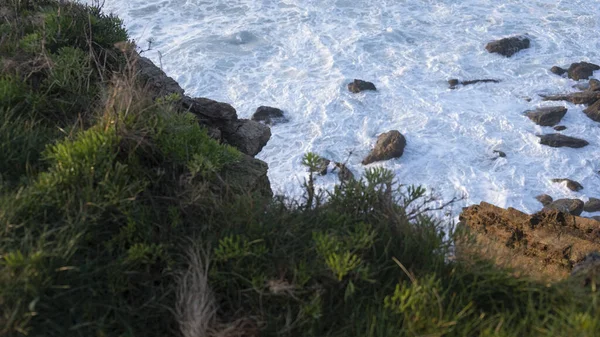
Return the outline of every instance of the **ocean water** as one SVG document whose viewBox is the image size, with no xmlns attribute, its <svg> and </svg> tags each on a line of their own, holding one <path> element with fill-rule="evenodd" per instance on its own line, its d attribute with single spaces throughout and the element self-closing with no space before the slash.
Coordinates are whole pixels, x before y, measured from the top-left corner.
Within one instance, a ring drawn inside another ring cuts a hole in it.
<svg viewBox="0 0 600 337">
<path fill-rule="evenodd" d="M 600 124 L 589 119 L 582 112 L 583 106 L 562 102 L 542 102 L 539 94 L 572 92 L 577 82 L 549 73 L 552 65 L 567 66 L 572 62 L 587 61 L 600 63 L 600 1 L 568 0 L 332 0 L 328 1 L 306 0 L 106 0 L 104 10 L 118 14 L 124 21 L 130 34 L 142 49 L 152 48 L 142 54 L 162 66 L 166 73 L 180 83 L 188 95 L 206 97 L 232 104 L 241 118 L 249 118 L 258 106 L 267 105 L 283 109 L 291 122 L 272 126 L 272 139 L 257 157 L 269 163 L 269 175 L 274 192 L 294 197 L 302 195 L 301 184 L 308 174 L 301 164 L 302 155 L 310 150 L 332 160 L 345 162 L 357 176 L 366 168 L 360 163 L 375 143 L 378 134 L 395 129 L 406 136 L 407 146 L 401 158 L 373 164 L 393 170 L 401 184 L 420 184 L 447 200 L 463 195 L 465 199 L 451 207 L 449 216 L 455 217 L 463 206 L 483 201 L 532 213 L 542 207 L 534 197 L 545 192 L 556 198 L 579 198 L 600 197 Z M 563 105 L 569 109 L 561 124 L 567 127 L 563 134 L 586 139 L 591 144 L 582 149 L 552 148 L 540 144 L 536 134 L 555 132 L 552 128 L 537 126 L 521 113 L 528 108 Z M 488 41 L 517 34 L 529 34 L 532 47 L 509 58 L 487 52 L 484 47 Z M 451 78 L 467 79 L 496 78 L 500 83 L 477 84 L 450 90 L 446 82 Z M 379 91 L 351 94 L 345 86 L 355 78 L 374 82 Z M 550 182 L 551 178 L 571 178 L 586 187 L 578 192 L 571 192 L 564 185 Z M 335 174 L 316 178 L 320 187 L 329 188 L 338 180 Z M 506 158 L 495 158 L 494 149 L 506 152 Z"/>
</svg>

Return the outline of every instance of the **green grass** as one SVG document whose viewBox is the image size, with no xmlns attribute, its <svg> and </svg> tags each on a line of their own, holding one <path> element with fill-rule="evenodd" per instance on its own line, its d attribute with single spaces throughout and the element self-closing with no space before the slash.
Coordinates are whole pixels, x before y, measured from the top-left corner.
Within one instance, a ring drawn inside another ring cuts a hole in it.
<svg viewBox="0 0 600 337">
<path fill-rule="evenodd" d="M 430 200 L 423 188 L 400 185 L 388 170 L 372 169 L 359 179 L 346 181 L 327 193 L 315 191 L 313 174 L 321 163 L 318 154 L 307 154 L 304 161 L 312 173 L 305 184 L 305 197 L 291 201 L 280 195 L 268 199 L 255 193 L 221 188 L 227 182 L 222 170 L 243 157 L 237 150 L 212 140 L 193 115 L 177 107 L 180 97 L 168 96 L 153 101 L 136 79 L 130 58 L 112 45 L 128 38 L 120 20 L 96 8 L 67 2 L 11 0 L 0 4 L 7 21 L 0 23 L 1 38 L 0 117 L 0 336 L 473 336 L 595 336 L 600 334 L 598 296 L 594 287 L 582 288 L 568 281 L 553 286 L 520 277 L 474 257 L 468 260 L 449 260 L 457 231 L 419 211 Z"/>
</svg>

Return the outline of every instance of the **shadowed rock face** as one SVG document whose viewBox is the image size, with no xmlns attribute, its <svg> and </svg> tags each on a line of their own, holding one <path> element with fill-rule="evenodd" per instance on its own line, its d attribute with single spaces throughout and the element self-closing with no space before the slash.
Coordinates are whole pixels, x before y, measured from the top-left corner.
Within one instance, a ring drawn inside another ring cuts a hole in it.
<svg viewBox="0 0 600 337">
<path fill-rule="evenodd" d="M 539 135 L 540 139 L 540 144 L 547 145 L 553 147 L 563 147 L 580 148 L 589 145 L 589 143 L 582 139 L 571 137 L 556 133 L 553 134 Z"/>
<path fill-rule="evenodd" d="M 542 107 L 532 110 L 525 111 L 526 116 L 529 117 L 532 121 L 541 126 L 553 126 L 559 123 L 565 115 L 567 111 L 567 108 L 560 106 L 555 107 Z"/>
<path fill-rule="evenodd" d="M 488 52 L 493 53 L 497 53 L 504 56 L 508 57 L 512 56 L 519 51 L 530 47 L 530 41 L 528 37 L 522 36 L 517 36 L 513 37 L 505 38 L 490 42 L 485 47 Z"/>
<path fill-rule="evenodd" d="M 355 79 L 353 82 L 348 84 L 348 90 L 353 93 L 359 93 L 359 92 L 368 90 L 375 91 L 377 90 L 375 86 L 372 82 L 364 81 L 359 79 Z"/>
<path fill-rule="evenodd" d="M 578 216 L 583 212 L 584 202 L 578 199 L 558 199 L 548 205 L 543 209 L 551 210 L 555 210 L 566 213 Z"/>
<path fill-rule="evenodd" d="M 595 251 L 600 251 L 600 223 L 592 219 L 582 218 L 555 210 L 547 209 L 531 215 L 524 213 L 512 208 L 505 209 L 483 202 L 479 204 L 464 208 L 460 216 L 460 225 L 468 227 L 475 237 L 475 244 L 463 242 L 456 245 L 458 251 L 470 250 L 474 253 L 491 259 L 500 265 L 512 267 L 522 274 L 527 274 L 545 280 L 558 280 L 568 278 L 574 266 L 584 261 L 587 255 Z"/>
<path fill-rule="evenodd" d="M 589 199 L 584 205 L 584 211 L 589 212 L 596 212 L 600 211 L 600 199 L 594 198 L 589 198 Z"/>
<path fill-rule="evenodd" d="M 282 110 L 277 108 L 266 106 L 260 106 L 255 112 L 252 116 L 251 119 L 255 121 L 259 121 L 269 125 L 287 121 Z"/>
<path fill-rule="evenodd" d="M 402 156 L 404 149 L 406 145 L 406 139 L 398 130 L 393 130 L 379 135 L 378 139 L 374 148 L 366 158 L 362 162 L 363 165 L 367 165 L 374 162 L 386 160 Z"/>
</svg>

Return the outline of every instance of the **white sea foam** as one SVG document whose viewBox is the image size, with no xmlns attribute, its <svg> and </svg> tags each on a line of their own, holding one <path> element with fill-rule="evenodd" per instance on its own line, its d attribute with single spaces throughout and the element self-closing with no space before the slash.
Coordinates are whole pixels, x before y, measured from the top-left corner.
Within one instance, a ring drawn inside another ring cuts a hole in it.
<svg viewBox="0 0 600 337">
<path fill-rule="evenodd" d="M 552 74 L 547 70 L 552 66 L 582 61 L 600 62 L 600 2 L 577 0 L 376 0 L 281 0 L 106 0 L 105 9 L 122 17 L 131 35 L 143 49 L 147 39 L 153 38 L 152 49 L 143 55 L 161 63 L 165 71 L 179 82 L 189 95 L 206 97 L 231 103 L 242 118 L 249 118 L 259 105 L 268 105 L 283 108 L 291 122 L 272 127 L 273 136 L 258 157 L 268 163 L 272 187 L 277 192 L 297 197 L 301 193 L 300 182 L 307 176 L 300 162 L 303 154 L 310 150 L 337 161 L 348 161 L 350 168 L 358 175 L 365 169 L 360 162 L 374 144 L 378 134 L 395 128 L 406 136 L 408 145 L 402 158 L 376 164 L 393 170 L 403 184 L 421 184 L 440 193 L 446 199 L 464 193 L 467 197 L 459 206 L 485 201 L 530 212 L 542 207 L 533 197 L 545 192 L 555 197 L 600 197 L 600 125 L 582 114 L 583 106 L 560 102 L 542 102 L 537 94 L 571 91 L 575 82 Z M 587 139 L 591 144 L 583 149 L 553 148 L 540 145 L 536 134 L 553 132 L 552 128 L 536 126 L 521 113 L 534 107 L 559 104 L 569 109 L 561 124 L 568 127 L 564 134 Z M 484 44 L 493 39 L 523 33 L 529 34 L 533 46 L 509 58 L 487 53 Z M 379 91 L 354 94 L 347 92 L 346 84 L 355 78 L 373 81 Z M 449 90 L 446 81 L 450 78 L 470 79 L 495 78 L 503 82 L 480 84 Z M 565 177 L 580 181 L 585 189 L 575 193 L 549 179 Z M 337 181 L 333 174 L 316 180 L 322 187 L 329 187 Z M 494 150 L 505 151 L 508 157 L 495 159 Z"/>
</svg>

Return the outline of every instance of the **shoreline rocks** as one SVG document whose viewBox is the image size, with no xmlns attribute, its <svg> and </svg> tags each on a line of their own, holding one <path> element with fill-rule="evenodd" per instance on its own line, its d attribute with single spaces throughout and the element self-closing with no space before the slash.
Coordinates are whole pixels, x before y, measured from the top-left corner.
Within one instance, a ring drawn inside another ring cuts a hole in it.
<svg viewBox="0 0 600 337">
<path fill-rule="evenodd" d="M 574 80 L 588 79 L 592 76 L 594 71 L 600 70 L 600 66 L 592 63 L 584 62 L 577 63 L 572 63 L 567 71 L 568 77 Z"/>
<path fill-rule="evenodd" d="M 564 198 L 555 200 L 551 203 L 549 205 L 545 206 L 543 210 L 555 210 L 561 212 L 568 213 L 572 215 L 579 216 L 583 212 L 584 206 L 584 202 L 578 199 L 572 199 Z"/>
<path fill-rule="evenodd" d="M 584 205 L 584 211 L 587 212 L 593 213 L 594 212 L 599 212 L 600 210 L 600 199 L 591 197 Z"/>
<path fill-rule="evenodd" d="M 554 107 L 541 107 L 534 110 L 529 110 L 525 111 L 526 116 L 531 120 L 538 125 L 543 126 L 555 126 L 560 122 L 567 112 L 567 108 L 560 106 Z"/>
<path fill-rule="evenodd" d="M 553 147 L 560 147 L 581 148 L 586 146 L 590 144 L 585 140 L 556 133 L 540 135 L 537 136 L 540 138 L 540 144 L 541 144 Z"/>
<path fill-rule="evenodd" d="M 271 125 L 279 123 L 288 122 L 284 115 L 284 113 L 281 109 L 267 106 L 259 106 L 254 113 L 250 119 L 254 121 L 263 122 L 268 125 Z"/>
<path fill-rule="evenodd" d="M 506 57 L 510 57 L 519 51 L 530 47 L 530 41 L 528 37 L 521 35 L 519 36 L 509 37 L 489 42 L 485 47 L 486 50 L 491 53 L 496 53 L 502 55 Z"/>
<path fill-rule="evenodd" d="M 398 158 L 402 156 L 406 143 L 405 137 L 397 130 L 392 130 L 390 131 L 379 135 L 375 146 L 368 156 L 363 159 L 362 164 L 365 165 L 378 161 L 382 161 L 394 158 Z"/>
<path fill-rule="evenodd" d="M 564 178 L 554 178 L 556 179 L 551 179 L 552 182 L 557 183 L 561 183 L 566 182 L 566 187 L 572 191 L 578 191 L 584 188 L 579 182 L 570 179 Z"/>
<path fill-rule="evenodd" d="M 449 88 L 454 90 L 457 86 L 462 85 L 464 86 L 479 83 L 499 83 L 500 81 L 501 80 L 489 79 L 479 79 L 475 80 L 461 81 L 457 79 L 450 79 L 449 81 L 448 79 Z"/>
</svg>

